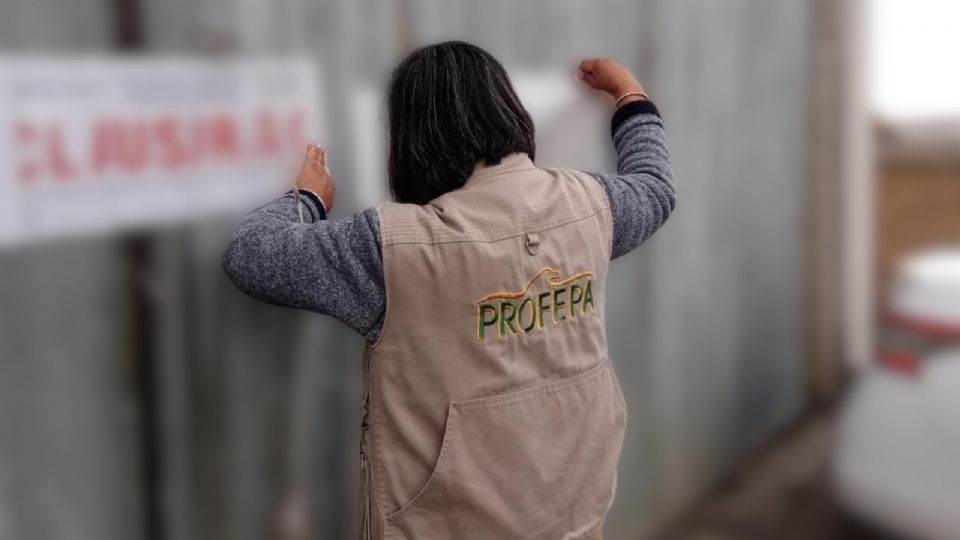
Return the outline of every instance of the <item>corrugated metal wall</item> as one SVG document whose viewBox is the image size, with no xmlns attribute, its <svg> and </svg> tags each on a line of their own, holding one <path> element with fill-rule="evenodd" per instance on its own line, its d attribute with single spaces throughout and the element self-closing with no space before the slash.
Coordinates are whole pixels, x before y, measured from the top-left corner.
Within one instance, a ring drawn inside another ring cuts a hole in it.
<svg viewBox="0 0 960 540">
<path fill-rule="evenodd" d="M 360 81 L 377 83 L 407 45 L 449 38 L 465 39 L 486 47 L 515 69 L 569 68 L 576 58 L 597 54 L 619 57 L 636 69 L 665 114 L 680 191 L 679 211 L 654 241 L 613 265 L 608 310 L 611 347 L 630 407 L 630 425 L 622 463 L 618 501 L 609 520 L 609 539 L 640 539 L 690 505 L 739 457 L 799 411 L 803 385 L 802 270 L 807 98 L 807 3 L 788 0 L 557 0 L 451 2 L 447 0 L 143 0 L 144 46 L 151 52 L 307 53 L 320 61 L 342 212 L 352 199 L 352 129 L 344 101 Z M 233 221 L 227 219 L 150 233 L 141 243 L 146 261 L 131 256 L 128 240 L 102 238 L 0 252 L 0 540 L 149 538 L 150 494 L 153 490 L 165 539 L 346 538 L 353 526 L 359 372 L 358 339 L 342 339 L 344 328 L 324 318 L 260 305 L 236 293 L 219 272 L 219 254 Z M 9 50 L 108 51 L 113 24 L 106 2 L 67 0 L 8 0 L 0 6 L 0 45 Z M 148 367 L 158 408 L 144 411 L 138 368 Z M 144 452 L 143 415 L 155 418 L 159 452 Z M 145 318 L 149 323 L 144 344 L 136 325 Z"/>
<path fill-rule="evenodd" d="M 141 527 L 141 479 L 138 458 L 138 421 L 128 325 L 130 306 L 125 293 L 129 280 L 125 256 L 118 242 L 99 238 L 0 252 L 0 540 L 138 538 Z M 0 2 L 0 45 L 3 51 L 106 52 L 111 40 L 107 5 L 97 0 L 33 0 Z"/>
<path fill-rule="evenodd" d="M 613 515 L 616 538 L 631 538 L 630 532 L 649 530 L 688 505 L 736 459 L 797 412 L 803 396 L 803 219 L 806 177 L 807 9 L 803 1 L 663 1 L 657 2 L 642 24 L 646 80 L 663 108 L 680 192 L 678 210 L 671 222 L 640 253 L 613 267 L 614 287 L 635 288 L 636 295 L 618 294 L 609 308 L 622 316 L 611 316 L 612 348 L 625 377 L 632 418 L 620 502 Z M 631 328 L 639 323 L 645 339 L 633 340 Z"/>
</svg>

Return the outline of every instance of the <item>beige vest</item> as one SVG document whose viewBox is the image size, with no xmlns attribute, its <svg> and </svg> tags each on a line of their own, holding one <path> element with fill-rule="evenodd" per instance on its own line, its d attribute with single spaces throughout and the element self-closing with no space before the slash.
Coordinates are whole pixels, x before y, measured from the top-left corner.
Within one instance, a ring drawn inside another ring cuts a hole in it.
<svg viewBox="0 0 960 540">
<path fill-rule="evenodd" d="M 613 500 L 626 418 L 625 403 L 607 353 L 604 323 L 604 292 L 613 236 L 608 199 L 596 180 L 582 172 L 537 169 L 525 154 L 514 154 L 492 167 L 478 167 L 465 186 L 422 206 L 389 203 L 380 209 L 382 245 L 387 300 L 385 320 L 379 342 L 368 348 L 365 360 L 367 398 L 362 443 L 364 538 L 398 540 L 509 540 L 513 539 L 574 540 L 599 538 L 605 516 Z"/>
</svg>

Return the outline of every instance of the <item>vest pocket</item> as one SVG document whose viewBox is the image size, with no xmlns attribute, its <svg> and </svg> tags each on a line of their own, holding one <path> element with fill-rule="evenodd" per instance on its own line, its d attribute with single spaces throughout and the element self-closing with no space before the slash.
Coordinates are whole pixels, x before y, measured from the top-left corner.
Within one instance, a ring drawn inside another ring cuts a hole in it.
<svg viewBox="0 0 960 540">
<path fill-rule="evenodd" d="M 623 440 L 626 415 L 616 377 L 608 360 L 573 377 L 506 394 L 450 403 L 440 453 L 431 476 L 413 499 L 383 520 L 385 538 L 408 540 L 430 538 L 455 538 L 459 540 L 559 539 L 579 540 L 593 537 L 600 528 L 614 497 L 617 464 Z"/>
</svg>

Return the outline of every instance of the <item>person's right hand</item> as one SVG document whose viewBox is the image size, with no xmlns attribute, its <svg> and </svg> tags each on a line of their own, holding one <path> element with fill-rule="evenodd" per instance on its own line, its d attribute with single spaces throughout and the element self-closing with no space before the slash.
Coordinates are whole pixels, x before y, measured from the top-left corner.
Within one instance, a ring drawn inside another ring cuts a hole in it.
<svg viewBox="0 0 960 540">
<path fill-rule="evenodd" d="M 600 59 L 587 59 L 582 61 L 579 67 L 578 77 L 592 88 L 605 92 L 615 99 L 619 98 L 625 94 L 637 92 L 644 93 L 643 87 L 633 74 L 623 65 L 612 59 L 604 58 Z M 633 96 L 620 103 L 620 105 L 639 100 L 645 99 L 641 96 Z"/>
<path fill-rule="evenodd" d="M 311 143 L 307 149 L 307 154 L 296 181 L 297 188 L 311 190 L 321 198 L 327 212 L 332 210 L 335 198 L 335 186 L 327 164 L 327 153 L 323 146 Z"/>
</svg>

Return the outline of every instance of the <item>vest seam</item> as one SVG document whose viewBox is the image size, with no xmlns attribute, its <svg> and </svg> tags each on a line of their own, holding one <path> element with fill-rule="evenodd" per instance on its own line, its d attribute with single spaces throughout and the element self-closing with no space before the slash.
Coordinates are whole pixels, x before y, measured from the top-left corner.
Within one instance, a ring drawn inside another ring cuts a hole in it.
<svg viewBox="0 0 960 540">
<path fill-rule="evenodd" d="M 381 212 L 381 208 L 377 208 L 377 212 L 380 223 L 379 232 L 381 244 L 381 264 L 383 268 L 384 284 L 384 306 L 383 319 L 377 339 L 370 347 L 372 350 L 376 350 L 381 344 L 390 320 L 390 308 L 391 304 L 390 297 L 390 288 L 388 285 L 388 267 L 387 258 L 383 252 L 385 248 L 392 244 L 386 244 L 386 229 L 383 216 Z"/>
<path fill-rule="evenodd" d="M 450 234 L 441 232 L 431 236 L 423 234 L 423 227 L 410 226 L 410 222 L 395 222 L 394 233 L 389 241 L 391 245 L 406 243 L 421 243 L 425 242 L 438 244 L 445 243 L 470 242 L 493 242 L 518 236 L 534 230 L 548 230 L 587 219 L 603 211 L 599 209 L 591 209 L 588 213 L 580 214 L 575 213 L 570 217 L 564 217 L 547 221 L 540 219 L 533 213 L 526 215 L 532 218 L 526 228 L 519 232 L 506 232 L 502 230 L 485 233 L 456 233 Z"/>
<path fill-rule="evenodd" d="M 594 174 L 586 173 L 595 181 L 584 186 L 589 198 L 598 200 L 599 209 L 598 212 L 603 214 L 603 219 L 607 228 L 605 232 L 609 235 L 608 248 L 609 249 L 607 257 L 608 261 L 612 260 L 614 241 L 612 212 L 610 199 L 608 194 Z"/>
<path fill-rule="evenodd" d="M 383 460 L 381 425 L 383 415 L 381 399 L 377 398 L 370 403 L 373 409 L 372 420 L 369 427 L 374 440 L 373 449 L 376 463 L 375 468 L 377 473 L 372 480 L 377 486 L 368 486 L 368 497 L 372 495 L 376 498 L 375 504 L 380 523 L 380 536 L 385 536 L 385 523 L 383 519 L 384 502 L 386 498 L 386 470 Z M 373 371 L 372 381 L 378 396 L 382 386 L 380 365 L 376 360 L 377 355 L 372 353 L 378 350 L 383 341 L 388 329 L 391 319 L 391 289 L 388 283 L 388 257 L 384 256 L 383 250 L 388 246 L 384 243 L 385 229 L 381 207 L 377 211 L 380 222 L 381 252 L 381 259 L 384 275 L 384 314 L 379 336 L 376 341 L 370 347 L 370 356 L 367 368 Z M 368 396 L 373 396 L 375 392 L 371 392 L 368 387 Z"/>
<path fill-rule="evenodd" d="M 607 206 L 596 208 L 589 214 L 569 220 L 565 220 L 561 222 L 544 226 L 537 228 L 533 231 L 525 231 L 514 234 L 487 239 L 468 238 L 449 240 L 434 240 L 430 239 L 418 240 L 392 240 L 383 246 L 409 245 L 411 244 L 430 245 L 458 244 L 463 243 L 481 243 L 486 244 L 493 243 L 522 236 L 531 232 L 542 232 L 556 229 L 568 225 L 580 222 L 595 217 L 600 214 L 604 214 L 610 208 Z"/>
<path fill-rule="evenodd" d="M 607 354 L 602 361 L 578 374 L 548 381 L 532 386 L 515 390 L 506 394 L 451 401 L 451 406 L 459 410 L 469 410 L 494 406 L 500 406 L 518 403 L 539 397 L 544 395 L 558 392 L 569 386 L 601 377 L 606 366 L 612 365 Z"/>
<path fill-rule="evenodd" d="M 501 177 L 505 175 L 534 170 L 540 170 L 539 168 L 535 166 L 510 169 L 501 171 L 490 175 L 473 175 L 466 180 L 463 187 L 466 188 L 472 185 L 477 185 L 493 179 Z"/>
<path fill-rule="evenodd" d="M 381 400 L 378 399 L 376 408 L 377 414 L 377 429 L 374 430 L 376 453 L 377 468 L 379 472 L 378 476 L 377 497 L 378 514 L 380 523 L 381 535 L 386 538 L 387 533 L 384 513 L 386 496 L 386 481 L 385 483 L 386 469 L 383 462 L 382 437 L 379 426 L 382 420 L 382 407 Z M 381 388 L 380 380 L 381 374 L 378 368 L 375 377 L 377 384 L 377 389 Z"/>
<path fill-rule="evenodd" d="M 512 169 L 499 172 L 493 175 L 477 178 L 478 182 L 471 182 L 460 188 L 466 190 L 471 186 L 503 176 L 530 171 L 541 171 L 555 173 L 573 181 L 581 187 L 587 199 L 575 207 L 567 214 L 573 214 L 573 218 L 560 217 L 561 223 L 543 228 L 537 230 L 547 230 L 578 221 L 610 209 L 609 197 L 593 174 L 562 168 L 541 168 L 534 166 L 521 169 Z M 463 239 L 455 238 L 464 234 L 454 234 L 455 240 L 436 239 L 434 235 L 422 236 L 422 230 L 432 227 L 416 217 L 399 217 L 390 221 L 388 227 L 381 227 L 382 246 L 409 243 L 423 243 L 434 244 L 466 242 L 489 242 L 516 237 L 524 233 L 496 236 L 492 240 L 471 238 Z M 531 210 L 517 215 L 536 216 L 537 211 Z M 405 236 L 411 236 L 418 239 L 414 240 L 404 239 Z M 588 212 L 582 215 L 578 215 L 582 211 Z M 385 222 L 381 217 L 381 225 Z M 387 228 L 392 232 L 386 232 Z"/>
<path fill-rule="evenodd" d="M 602 201 L 600 204 L 604 219 L 608 228 L 609 239 L 608 246 L 608 261 L 612 260 L 614 245 L 614 237 L 612 211 L 609 196 L 595 176 L 591 174 L 590 176 L 596 181 L 588 187 L 584 189 L 594 197 Z"/>
<path fill-rule="evenodd" d="M 614 244 L 613 223 L 612 212 L 608 206 L 603 213 L 607 225 L 609 230 L 608 255 L 608 261 L 612 259 L 614 251 Z"/>
</svg>

